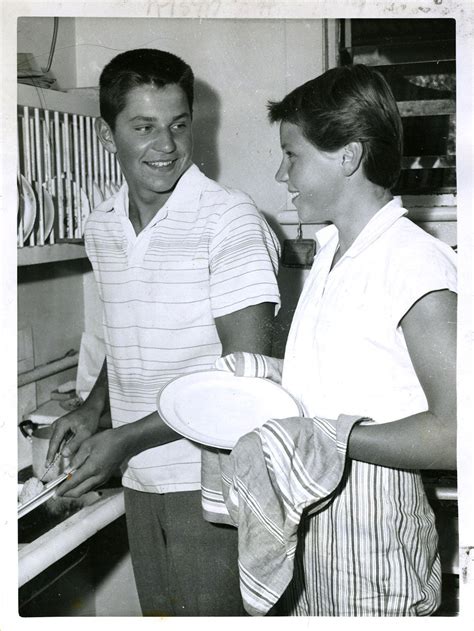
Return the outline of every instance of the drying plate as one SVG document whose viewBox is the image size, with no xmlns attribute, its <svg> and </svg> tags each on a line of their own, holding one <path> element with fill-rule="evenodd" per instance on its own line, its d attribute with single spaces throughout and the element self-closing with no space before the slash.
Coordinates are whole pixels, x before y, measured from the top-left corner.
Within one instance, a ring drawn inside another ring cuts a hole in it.
<svg viewBox="0 0 474 631">
<path fill-rule="evenodd" d="M 108 199 L 114 195 L 115 195 L 116 192 L 112 186 L 110 182 L 106 183 L 105 183 L 104 187 L 105 193 L 105 199 Z"/>
<path fill-rule="evenodd" d="M 50 234 L 53 227 L 55 215 L 55 210 L 53 200 L 51 195 L 47 189 L 43 187 L 43 197 L 44 219 L 44 238 L 46 239 Z"/>
<path fill-rule="evenodd" d="M 104 196 L 101 190 L 96 182 L 93 182 L 92 187 L 92 205 L 94 209 L 96 207 L 104 201 Z"/>
<path fill-rule="evenodd" d="M 44 240 L 46 240 L 50 234 L 53 227 L 54 222 L 55 210 L 52 196 L 47 189 L 43 185 L 42 189 L 43 201 L 44 233 Z M 36 231 L 37 237 L 39 237 L 39 230 Z"/>
<path fill-rule="evenodd" d="M 22 175 L 20 175 L 20 212 L 22 212 L 23 224 L 23 240 L 26 241 L 32 232 L 35 223 L 37 206 L 35 195 L 32 187 L 26 178 Z"/>
<path fill-rule="evenodd" d="M 194 373 L 176 378 L 164 387 L 157 399 L 157 409 L 162 419 L 174 430 L 185 437 L 201 444 L 222 449 L 232 449 L 240 437 L 258 427 L 271 418 L 285 418 L 303 415 L 301 408 L 295 399 L 280 386 L 268 380 L 259 378 L 237 377 L 230 373 L 214 370 Z"/>
<path fill-rule="evenodd" d="M 91 211 L 89 200 L 85 191 L 80 187 L 80 206 L 81 210 L 82 228 L 82 233 L 84 230 L 84 224 Z"/>
</svg>

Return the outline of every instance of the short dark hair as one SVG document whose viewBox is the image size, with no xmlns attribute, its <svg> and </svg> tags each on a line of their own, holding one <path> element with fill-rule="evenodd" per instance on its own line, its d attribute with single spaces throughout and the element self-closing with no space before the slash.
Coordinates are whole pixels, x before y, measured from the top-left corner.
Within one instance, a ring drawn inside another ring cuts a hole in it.
<svg viewBox="0 0 474 631">
<path fill-rule="evenodd" d="M 334 68 L 296 88 L 280 102 L 268 102 L 269 118 L 271 122 L 288 122 L 298 125 L 306 139 L 319 149 L 325 151 L 334 151 L 351 142 L 360 141 L 364 149 L 362 166 L 367 179 L 385 188 L 391 188 L 397 181 L 401 167 L 403 134 L 401 118 L 392 92 L 383 75 L 361 64 Z"/>
<path fill-rule="evenodd" d="M 125 108 L 127 95 L 130 90 L 141 85 L 154 85 L 159 88 L 174 84 L 182 88 L 187 98 L 190 111 L 192 116 L 194 92 L 194 76 L 190 66 L 174 54 L 156 49 L 143 49 L 128 50 L 116 56 L 104 67 L 99 80 L 100 96 L 100 115 L 114 131 L 116 116 Z"/>
</svg>

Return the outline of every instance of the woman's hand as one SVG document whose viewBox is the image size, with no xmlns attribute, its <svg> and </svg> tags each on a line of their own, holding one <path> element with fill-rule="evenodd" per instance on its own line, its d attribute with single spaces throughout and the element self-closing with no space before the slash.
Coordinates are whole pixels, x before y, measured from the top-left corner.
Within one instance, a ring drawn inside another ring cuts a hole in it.
<svg viewBox="0 0 474 631">
<path fill-rule="evenodd" d="M 265 355 L 245 352 L 234 352 L 218 359 L 215 363 L 215 368 L 219 370 L 231 372 L 237 376 L 266 378 L 278 384 L 281 384 L 283 365 L 283 360 Z"/>
<path fill-rule="evenodd" d="M 69 478 L 58 487 L 57 495 L 72 498 L 77 498 L 103 484 L 115 473 L 126 458 L 124 444 L 118 431 L 114 429 L 107 429 L 84 439 L 71 462 L 72 472 Z"/>
</svg>

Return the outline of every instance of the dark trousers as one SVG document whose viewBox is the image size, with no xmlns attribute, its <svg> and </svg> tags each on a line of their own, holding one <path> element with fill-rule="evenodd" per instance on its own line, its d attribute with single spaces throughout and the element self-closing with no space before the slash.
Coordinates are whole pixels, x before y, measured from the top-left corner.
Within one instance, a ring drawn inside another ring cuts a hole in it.
<svg viewBox="0 0 474 631">
<path fill-rule="evenodd" d="M 247 615 L 243 608 L 239 585 L 237 530 L 230 526 L 212 524 L 203 520 L 201 506 L 201 495 L 199 491 L 159 494 L 139 492 L 125 488 L 125 501 L 128 535 L 134 573 L 141 607 L 144 616 L 242 616 Z"/>
</svg>

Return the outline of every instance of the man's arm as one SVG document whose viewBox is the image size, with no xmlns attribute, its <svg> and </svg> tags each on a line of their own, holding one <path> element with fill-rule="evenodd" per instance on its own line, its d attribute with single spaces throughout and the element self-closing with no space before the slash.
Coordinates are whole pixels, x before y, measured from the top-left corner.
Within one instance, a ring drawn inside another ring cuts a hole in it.
<svg viewBox="0 0 474 631">
<path fill-rule="evenodd" d="M 456 469 L 456 294 L 446 290 L 433 292 L 420 299 L 403 318 L 401 324 L 412 362 L 428 402 L 428 411 L 386 424 L 356 425 L 352 431 L 349 441 L 348 455 L 353 459 L 391 467 L 414 469 Z"/>
<path fill-rule="evenodd" d="M 271 354 L 272 347 L 273 325 L 275 305 L 271 303 L 263 303 L 246 308 L 216 319 L 216 326 L 221 343 L 223 356 L 237 351 L 257 353 L 267 355 Z"/>
<path fill-rule="evenodd" d="M 70 497 L 77 497 L 105 482 L 120 465 L 135 455 L 147 449 L 165 444 L 183 437 L 173 431 L 159 416 L 156 411 L 149 415 L 133 423 L 128 424 L 96 434 L 85 440 L 72 460 L 71 465 L 76 470 L 69 480 L 62 484 L 58 490 L 58 495 L 66 495 Z M 264 354 L 271 354 L 274 303 L 261 303 L 216 319 L 216 326 L 222 345 L 222 355 L 238 351 L 245 351 Z"/>
</svg>

